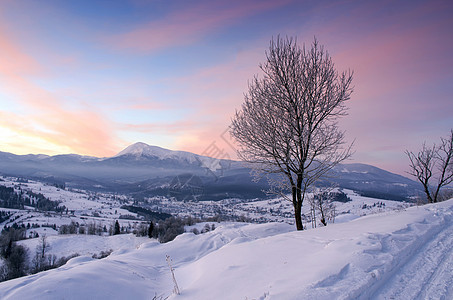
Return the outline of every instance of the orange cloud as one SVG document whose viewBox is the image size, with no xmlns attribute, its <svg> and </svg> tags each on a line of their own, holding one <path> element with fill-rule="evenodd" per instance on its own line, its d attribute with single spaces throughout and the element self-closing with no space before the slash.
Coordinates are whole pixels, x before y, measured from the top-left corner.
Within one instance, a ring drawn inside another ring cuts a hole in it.
<svg viewBox="0 0 453 300">
<path fill-rule="evenodd" d="M 24 142 L 23 149 L 43 149 L 38 145 L 27 145 L 27 140 L 31 143 L 37 143 L 41 142 L 51 148 L 46 151 L 54 153 L 56 149 L 67 149 L 72 152 L 90 155 L 104 156 L 114 154 L 117 150 L 117 141 L 112 135 L 112 124 L 100 114 L 87 109 L 75 110 L 64 109 L 63 101 L 55 95 L 33 83 L 26 75 L 39 76 L 46 70 L 40 64 L 31 57 L 25 54 L 18 45 L 13 42 L 4 32 L 0 31 L 0 75 L 2 79 L 3 90 L 14 99 L 18 99 L 18 103 L 23 110 L 19 115 L 8 112 L 0 111 L 1 117 L 0 126 L 9 132 L 14 132 L 19 140 Z M 2 144 L 6 151 L 9 144 L 14 145 L 15 141 L 3 140 Z"/>
</svg>

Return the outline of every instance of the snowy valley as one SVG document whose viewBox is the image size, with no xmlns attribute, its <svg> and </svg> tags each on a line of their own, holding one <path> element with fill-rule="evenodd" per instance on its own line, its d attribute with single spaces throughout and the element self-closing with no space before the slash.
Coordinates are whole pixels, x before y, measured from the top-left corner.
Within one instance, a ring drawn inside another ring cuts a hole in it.
<svg viewBox="0 0 453 300">
<path fill-rule="evenodd" d="M 80 256 L 73 258 L 60 268 L 0 283 L 0 299 L 107 299 L 239 299 L 439 299 L 448 299 L 452 297 L 453 237 L 453 200 L 418 207 L 396 202 L 391 209 L 363 209 L 363 203 L 373 207 L 373 203 L 382 201 L 351 195 L 352 201 L 346 203 L 348 213 L 340 214 L 343 223 L 334 223 L 325 227 L 298 232 L 293 226 L 284 222 L 257 224 L 234 222 L 215 223 L 215 229 L 198 235 L 188 231 L 170 242 L 161 244 L 154 239 L 137 238 L 130 234 L 111 236 L 67 235 L 53 235 L 49 231 L 48 241 L 53 253 L 69 255 L 69 249 L 80 252 Z M 109 207 L 100 200 L 83 200 L 81 196 L 78 201 L 86 206 L 84 213 L 95 210 L 102 213 L 98 220 L 107 220 L 107 216 L 118 217 L 114 213 L 115 205 Z M 180 294 L 173 293 L 174 283 L 166 258 L 167 254 L 171 259 Z M 93 258 L 92 253 L 101 251 L 105 247 L 114 250 L 110 255 L 102 259 Z M 38 239 L 30 239 L 21 242 L 32 250 Z M 41 190 L 51 195 L 51 187 L 40 186 Z M 55 222 L 59 217 L 49 217 L 48 222 Z M 60 216 L 60 224 L 69 221 Z M 257 207 L 262 207 L 263 203 L 252 203 Z M 389 200 L 384 207 L 393 206 Z M 92 251 L 83 252 L 84 247 Z M 205 224 L 197 224 L 200 228 Z"/>
<path fill-rule="evenodd" d="M 137 142 L 111 158 L 96 158 L 73 155 L 55 156 L 17 156 L 3 153 L 3 174 L 0 178 L 0 211 L 1 249 L 4 259 L 0 260 L 0 274 L 5 281 L 0 283 L 0 299 L 317 299 L 448 299 L 452 297 L 453 199 L 434 205 L 417 204 L 415 183 L 407 178 L 367 165 L 357 164 L 341 165 L 333 171 L 336 182 L 323 182 L 307 196 L 301 212 L 305 231 L 295 231 L 293 205 L 287 198 L 258 194 L 252 191 L 265 187 L 251 182 L 249 170 L 235 162 L 203 157 L 186 152 L 172 151 Z M 10 253 L 21 253 L 22 261 Z"/>
<path fill-rule="evenodd" d="M 0 283 L 0 299 L 7 299 L 194 299 L 362 299 L 448 299 L 452 297 L 453 239 L 453 200 L 431 205 L 418 206 L 413 203 L 363 197 L 350 190 L 342 190 L 349 199 L 345 202 L 334 201 L 335 217 L 324 228 L 317 218 L 316 223 L 310 222 L 310 205 L 304 205 L 306 231 L 294 231 L 291 202 L 279 198 L 260 200 L 226 199 L 219 201 L 179 201 L 162 197 L 146 198 L 141 204 L 156 212 L 182 217 L 191 216 L 205 221 L 184 228 L 186 233 L 179 235 L 172 241 L 162 244 L 155 239 L 135 236 L 141 224 L 149 224 L 142 216 L 121 207 L 137 204 L 136 200 L 126 195 L 102 193 L 64 188 L 35 181 L 2 176 L 0 185 L 13 188 L 17 191 L 39 193 L 67 209 L 59 212 L 42 212 L 33 207 L 21 209 L 0 209 L 9 213 L 9 219 L 1 223 L 1 227 L 23 226 L 27 227 L 27 237 L 40 236 L 17 242 L 28 250 L 30 265 L 35 251 L 44 235 L 49 246 L 47 254 L 59 258 L 76 256 L 59 268 Z M 77 231 L 84 227 L 82 234 L 57 234 L 61 227 L 72 223 L 77 225 Z M 171 271 L 166 260 L 167 254 L 171 259 L 180 294 L 175 294 Z M 120 223 L 123 234 L 109 236 L 116 219 Z M 93 236 L 85 234 L 90 226 L 98 229 Z M 230 221 L 222 220 L 221 215 L 230 217 Z"/>
</svg>

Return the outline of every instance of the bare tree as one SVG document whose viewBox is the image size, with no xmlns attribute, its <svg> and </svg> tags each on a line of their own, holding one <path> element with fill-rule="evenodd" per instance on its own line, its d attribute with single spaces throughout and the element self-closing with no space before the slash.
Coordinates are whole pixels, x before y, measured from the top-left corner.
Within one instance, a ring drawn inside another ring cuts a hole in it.
<svg viewBox="0 0 453 300">
<path fill-rule="evenodd" d="M 434 203 L 438 202 L 440 189 L 453 181 L 453 129 L 452 129 L 448 138 L 441 138 L 441 142 L 439 146 L 433 145 L 432 147 L 428 147 L 424 142 L 421 151 L 416 154 L 407 150 L 405 152 L 410 161 L 410 170 L 408 173 L 416 177 L 418 181 L 422 183 L 426 195 L 429 203 Z M 431 184 L 432 180 L 436 182 L 434 186 Z"/>
<path fill-rule="evenodd" d="M 269 50 L 266 54 L 267 61 L 259 67 L 264 73 L 262 78 L 255 76 L 249 87 L 241 108 L 232 119 L 231 134 L 239 143 L 238 155 L 242 160 L 251 164 L 257 177 L 279 173 L 280 177 L 270 176 L 271 191 L 284 195 L 289 192 L 293 196 L 289 200 L 293 202 L 296 227 L 299 231 L 303 229 L 301 209 L 307 191 L 318 179 L 325 175 L 336 165 L 351 156 L 351 146 L 345 146 L 344 132 L 339 130 L 337 122 L 340 117 L 346 115 L 345 102 L 350 99 L 352 91 L 351 83 L 353 75 L 351 71 L 339 73 L 335 70 L 333 62 L 328 54 L 315 38 L 310 50 L 306 50 L 304 45 L 301 49 L 294 38 L 278 38 L 270 42 Z"/>
<path fill-rule="evenodd" d="M 48 243 L 46 235 L 42 235 L 39 239 L 38 241 L 38 245 L 36 247 L 35 255 L 32 261 L 33 265 L 33 270 L 31 270 L 35 273 L 48 269 L 51 265 L 52 260 L 52 256 L 50 256 L 46 253 L 50 250 L 50 244 Z"/>
<path fill-rule="evenodd" d="M 320 222 L 326 227 L 329 221 L 334 222 L 335 214 L 335 204 L 333 203 L 334 197 L 334 193 L 335 186 L 331 187 L 327 187 L 317 188 L 313 189 L 312 196 L 308 197 L 308 201 L 310 205 L 312 217 L 312 227 L 315 228 L 317 224 L 316 223 L 316 216 L 318 212 L 320 217 Z"/>
<path fill-rule="evenodd" d="M 45 257 L 47 253 L 50 248 L 50 244 L 47 242 L 47 238 L 46 235 L 42 235 L 39 239 L 39 241 L 36 250 L 38 254 L 41 258 L 45 258 Z"/>
</svg>

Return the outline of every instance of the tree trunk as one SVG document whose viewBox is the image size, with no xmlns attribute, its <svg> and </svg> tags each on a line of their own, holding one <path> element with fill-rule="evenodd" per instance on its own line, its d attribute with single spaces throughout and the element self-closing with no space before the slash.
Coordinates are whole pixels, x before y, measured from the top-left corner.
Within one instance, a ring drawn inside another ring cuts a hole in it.
<svg viewBox="0 0 453 300">
<path fill-rule="evenodd" d="M 295 212 L 295 218 L 296 226 L 297 230 L 303 230 L 303 227 L 301 215 L 301 210 L 302 206 L 300 202 L 298 202 L 296 203 Z"/>
<path fill-rule="evenodd" d="M 302 177 L 300 174 L 297 179 L 297 186 L 294 188 L 293 186 L 293 202 L 295 197 L 295 216 L 296 226 L 297 230 L 303 230 L 302 218 L 301 217 L 302 202 L 303 202 L 301 189 L 302 181 Z M 294 194 L 295 191 L 295 196 Z"/>
<path fill-rule="evenodd" d="M 438 195 L 441 187 L 441 183 L 443 178 L 441 178 L 441 180 L 438 185 L 433 198 L 432 199 L 432 203 L 436 203 L 438 202 L 437 198 L 438 200 Z"/>
<path fill-rule="evenodd" d="M 301 205 L 299 205 L 299 202 L 297 198 L 297 188 L 296 186 L 292 186 L 292 198 L 294 210 L 295 221 L 297 230 L 303 230 L 303 228 L 301 216 Z"/>
<path fill-rule="evenodd" d="M 427 181 L 426 183 L 423 183 L 425 194 L 427 195 L 428 203 L 434 203 L 433 199 L 432 199 L 429 189 Z"/>
</svg>

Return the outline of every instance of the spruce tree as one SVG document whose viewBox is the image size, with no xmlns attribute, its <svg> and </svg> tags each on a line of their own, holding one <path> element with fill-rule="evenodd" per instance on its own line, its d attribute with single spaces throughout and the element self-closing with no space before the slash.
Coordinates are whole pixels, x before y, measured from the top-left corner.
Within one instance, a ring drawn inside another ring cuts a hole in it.
<svg viewBox="0 0 453 300">
<path fill-rule="evenodd" d="M 120 233 L 120 226 L 118 220 L 115 221 L 114 231 L 113 235 L 121 234 Z"/>
</svg>

